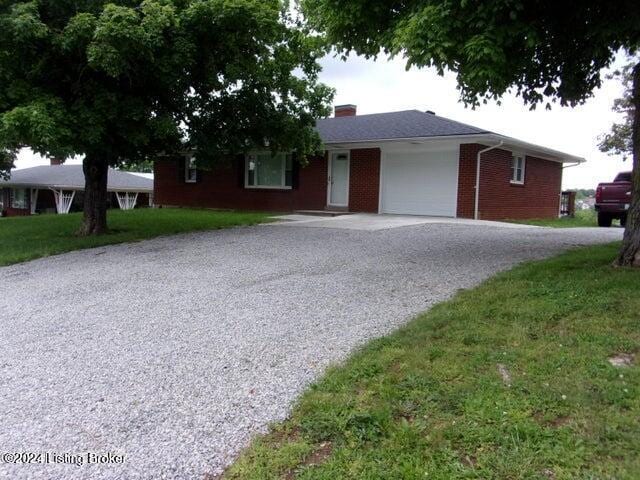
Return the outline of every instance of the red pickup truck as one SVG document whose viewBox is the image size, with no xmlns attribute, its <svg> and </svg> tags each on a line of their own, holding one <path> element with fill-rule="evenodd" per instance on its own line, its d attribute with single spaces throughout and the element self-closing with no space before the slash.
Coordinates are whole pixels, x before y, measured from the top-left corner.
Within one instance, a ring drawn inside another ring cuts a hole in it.
<svg viewBox="0 0 640 480">
<path fill-rule="evenodd" d="M 631 201 L 632 179 L 632 172 L 621 172 L 615 178 L 613 182 L 609 183 L 601 183 L 597 186 L 595 198 L 595 208 L 598 218 L 598 225 L 602 227 L 610 227 L 613 219 L 619 219 L 622 227 L 626 226 L 627 212 Z"/>
</svg>

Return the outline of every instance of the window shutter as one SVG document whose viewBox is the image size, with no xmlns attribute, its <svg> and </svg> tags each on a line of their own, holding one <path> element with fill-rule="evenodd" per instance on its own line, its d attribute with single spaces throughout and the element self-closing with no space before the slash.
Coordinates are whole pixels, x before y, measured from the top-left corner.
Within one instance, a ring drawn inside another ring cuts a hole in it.
<svg viewBox="0 0 640 480">
<path fill-rule="evenodd" d="M 177 159 L 177 166 L 178 182 L 181 183 L 185 183 L 185 174 L 186 160 L 184 156 L 179 156 Z"/>
<path fill-rule="evenodd" d="M 293 152 L 292 159 L 292 189 L 298 189 L 299 187 L 300 165 L 297 154 Z M 312 159 L 309 160 L 312 161 Z"/>
<path fill-rule="evenodd" d="M 239 189 L 245 187 L 245 154 L 240 154 L 236 156 L 237 172 L 237 180 Z"/>
</svg>

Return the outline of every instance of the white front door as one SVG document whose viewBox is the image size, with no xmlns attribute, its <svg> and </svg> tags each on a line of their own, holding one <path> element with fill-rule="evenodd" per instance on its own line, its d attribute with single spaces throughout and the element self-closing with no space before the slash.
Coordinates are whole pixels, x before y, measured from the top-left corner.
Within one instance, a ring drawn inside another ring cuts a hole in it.
<svg viewBox="0 0 640 480">
<path fill-rule="evenodd" d="M 329 180 L 329 205 L 338 206 L 348 206 L 349 171 L 349 154 L 345 152 L 341 153 L 333 152 L 330 157 Z"/>
</svg>

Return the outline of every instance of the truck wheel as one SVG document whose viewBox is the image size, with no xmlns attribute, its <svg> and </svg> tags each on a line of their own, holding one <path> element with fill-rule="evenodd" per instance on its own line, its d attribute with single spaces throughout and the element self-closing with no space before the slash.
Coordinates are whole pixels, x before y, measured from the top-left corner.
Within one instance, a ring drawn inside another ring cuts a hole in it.
<svg viewBox="0 0 640 480">
<path fill-rule="evenodd" d="M 621 227 L 626 227 L 627 219 L 627 215 L 625 214 L 626 215 L 622 215 L 620 219 L 620 223 Z"/>
<path fill-rule="evenodd" d="M 611 227 L 612 223 L 612 219 L 611 215 L 604 213 L 600 212 L 597 219 L 599 228 L 600 227 Z"/>
</svg>

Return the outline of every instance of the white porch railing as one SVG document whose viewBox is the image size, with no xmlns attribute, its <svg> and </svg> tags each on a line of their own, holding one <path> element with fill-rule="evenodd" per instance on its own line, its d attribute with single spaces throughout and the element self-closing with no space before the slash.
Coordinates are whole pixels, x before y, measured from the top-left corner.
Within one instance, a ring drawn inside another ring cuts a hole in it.
<svg viewBox="0 0 640 480">
<path fill-rule="evenodd" d="M 31 189 L 30 192 L 30 212 L 33 216 L 36 212 L 36 211 L 38 195 L 39 190 L 37 189 Z"/>
<path fill-rule="evenodd" d="M 121 210 L 130 210 L 134 208 L 137 202 L 138 194 L 137 192 L 116 192 L 117 199 Z"/>
<path fill-rule="evenodd" d="M 62 190 L 50 189 L 53 191 L 56 205 L 56 210 L 58 214 L 68 214 L 74 198 L 75 196 L 75 191 L 66 191 Z"/>
</svg>

